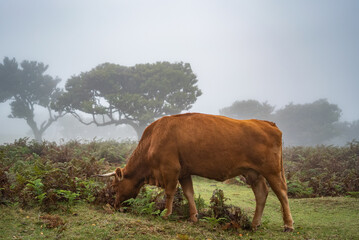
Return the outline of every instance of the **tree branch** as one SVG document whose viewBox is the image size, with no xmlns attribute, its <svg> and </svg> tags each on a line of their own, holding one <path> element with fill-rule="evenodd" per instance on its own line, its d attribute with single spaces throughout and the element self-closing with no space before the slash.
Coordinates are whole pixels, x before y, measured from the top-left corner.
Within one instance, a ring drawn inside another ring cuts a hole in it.
<svg viewBox="0 0 359 240">
<path fill-rule="evenodd" d="M 122 119 L 116 120 L 110 117 L 110 121 L 100 123 L 96 120 L 95 115 L 96 114 L 91 114 L 92 116 L 92 121 L 86 121 L 83 119 L 82 119 L 80 115 L 74 111 L 69 111 L 69 113 L 75 117 L 79 122 L 85 125 L 89 125 L 94 124 L 97 126 L 106 126 L 114 124 L 115 125 L 123 124 L 127 124 L 127 121 L 126 123 L 121 120 Z"/>
<path fill-rule="evenodd" d="M 53 116 L 52 112 L 50 107 L 49 106 L 47 107 L 49 114 L 49 118 L 48 120 L 43 122 L 40 127 L 39 131 L 42 133 L 49 127 L 50 127 L 51 124 L 56 121 L 60 118 L 67 114 L 67 112 L 60 111 L 58 115 Z"/>
</svg>

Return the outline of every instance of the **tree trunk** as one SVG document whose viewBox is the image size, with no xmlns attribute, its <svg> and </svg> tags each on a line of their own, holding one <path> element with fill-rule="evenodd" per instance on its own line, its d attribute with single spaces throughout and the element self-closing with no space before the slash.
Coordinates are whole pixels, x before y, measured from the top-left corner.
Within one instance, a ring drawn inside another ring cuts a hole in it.
<svg viewBox="0 0 359 240">
<path fill-rule="evenodd" d="M 42 139 L 43 131 L 40 131 L 38 128 L 36 123 L 33 118 L 27 118 L 26 120 L 28 125 L 29 125 L 34 135 L 35 140 L 40 143 L 41 141 L 42 143 Z"/>
<path fill-rule="evenodd" d="M 34 133 L 34 137 L 37 142 L 40 143 L 42 142 L 42 132 L 36 131 L 38 132 L 32 132 Z"/>
<path fill-rule="evenodd" d="M 135 125 L 137 126 L 132 126 L 136 132 L 138 140 L 138 142 L 141 138 L 144 131 L 147 126 L 148 125 Z"/>
</svg>

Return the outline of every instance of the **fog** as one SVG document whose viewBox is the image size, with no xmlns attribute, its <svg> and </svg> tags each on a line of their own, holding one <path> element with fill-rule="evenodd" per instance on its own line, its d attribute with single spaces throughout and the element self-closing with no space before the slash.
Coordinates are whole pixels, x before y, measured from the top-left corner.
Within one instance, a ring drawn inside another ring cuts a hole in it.
<svg viewBox="0 0 359 240">
<path fill-rule="evenodd" d="M 153 63 L 159 61 L 177 62 L 181 61 L 190 63 L 199 80 L 198 85 L 203 93 L 190 111 L 217 114 L 221 108 L 231 105 L 236 100 L 256 99 L 261 102 L 267 101 L 278 109 L 289 103 L 308 103 L 324 97 L 331 103 L 337 104 L 342 110 L 341 121 L 351 121 L 359 119 L 359 1 L 338 1 L 325 0 L 311 1 L 287 1 L 283 0 L 259 1 L 218 0 L 208 1 L 168 1 L 152 0 L 110 1 L 60 0 L 56 1 L 38 0 L 0 0 L 0 60 L 6 57 L 15 58 L 19 63 L 23 60 L 35 60 L 49 65 L 48 74 L 60 77 L 62 87 L 69 77 L 91 69 L 99 64 L 107 62 L 130 66 L 140 63 Z M 23 119 L 9 119 L 10 109 L 8 103 L 1 103 L 0 108 L 0 127 L 1 143 L 26 135 L 31 136 L 30 129 Z M 104 129 L 86 128 L 75 122 L 68 125 L 75 126 L 73 137 L 126 138 L 133 136 L 134 132 L 130 129 L 120 126 Z M 45 139 L 55 140 L 72 137 L 63 132 L 69 131 L 65 120 L 53 126 L 44 135 Z"/>
</svg>

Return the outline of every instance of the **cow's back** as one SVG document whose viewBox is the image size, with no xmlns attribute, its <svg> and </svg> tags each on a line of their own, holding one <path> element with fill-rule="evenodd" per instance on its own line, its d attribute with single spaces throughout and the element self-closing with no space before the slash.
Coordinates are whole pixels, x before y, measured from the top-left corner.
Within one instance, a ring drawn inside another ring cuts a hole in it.
<svg viewBox="0 0 359 240">
<path fill-rule="evenodd" d="M 252 169 L 257 171 L 262 174 L 266 171 L 280 171 L 282 166 L 280 161 L 281 151 L 281 131 L 276 127 L 274 123 L 258 120 L 236 120 L 221 116 L 191 113 L 172 116 L 162 118 L 155 122 L 147 131 L 151 130 L 150 138 L 151 136 L 150 146 L 148 151 L 150 164 L 155 169 L 165 169 L 166 167 L 180 167 L 181 175 L 197 175 L 218 180 L 224 180 L 239 175 L 247 169 Z"/>
</svg>

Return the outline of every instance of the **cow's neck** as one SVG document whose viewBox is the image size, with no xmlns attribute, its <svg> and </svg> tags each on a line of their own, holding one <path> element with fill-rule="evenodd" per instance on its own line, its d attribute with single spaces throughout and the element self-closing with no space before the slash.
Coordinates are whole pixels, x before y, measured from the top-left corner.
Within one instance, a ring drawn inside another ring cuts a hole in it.
<svg viewBox="0 0 359 240">
<path fill-rule="evenodd" d="M 137 147 L 129 159 L 124 169 L 124 173 L 125 177 L 130 179 L 138 185 L 140 186 L 144 185 L 144 180 L 147 179 L 150 174 L 150 171 L 149 166 L 146 165 L 146 161 L 145 157 L 147 156 L 145 149 Z"/>
</svg>

